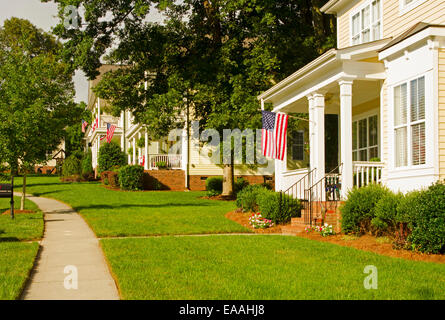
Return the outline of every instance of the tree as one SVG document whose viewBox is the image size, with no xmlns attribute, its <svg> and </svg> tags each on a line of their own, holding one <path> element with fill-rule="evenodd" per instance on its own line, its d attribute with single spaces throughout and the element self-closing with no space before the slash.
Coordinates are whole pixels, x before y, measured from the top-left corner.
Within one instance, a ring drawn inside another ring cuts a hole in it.
<svg viewBox="0 0 445 320">
<path fill-rule="evenodd" d="M 74 87 L 72 79 L 72 70 L 69 65 L 62 62 L 58 55 L 62 46 L 50 35 L 38 29 L 28 21 L 16 18 L 5 21 L 4 25 L 0 30 L 0 162 L 7 164 L 12 176 L 23 173 L 23 194 L 21 202 L 22 211 L 25 205 L 26 181 L 27 171 L 33 169 L 35 165 L 46 161 L 48 157 L 58 146 L 64 136 L 64 128 L 70 124 L 71 119 L 75 119 L 79 109 L 74 102 Z"/>
<path fill-rule="evenodd" d="M 110 101 L 112 110 L 117 114 L 124 110 L 130 110 L 134 113 L 136 121 L 144 124 L 153 138 L 165 135 L 170 129 L 184 126 L 184 116 L 192 108 L 191 117 L 200 120 L 203 127 L 216 129 L 221 132 L 225 129 L 255 129 L 260 127 L 260 116 L 256 96 L 323 52 L 334 44 L 334 17 L 322 15 L 319 8 L 326 1 L 290 0 L 279 1 L 261 0 L 254 1 L 234 0 L 135 1 L 101 2 L 84 0 L 75 2 L 85 9 L 85 16 L 79 18 L 84 28 L 67 30 L 61 22 L 55 29 L 58 35 L 67 40 L 65 44 L 65 57 L 76 67 L 80 67 L 91 78 L 95 77 L 101 60 L 114 43 L 118 44 L 106 58 L 109 62 L 122 64 L 126 67 L 106 75 L 96 89 L 97 95 Z M 153 3 L 164 12 L 166 18 L 163 25 L 143 21 Z M 224 167 L 225 176 L 224 195 L 230 195 L 233 191 L 233 162 Z M 60 0 L 59 5 L 61 17 L 67 2 Z M 108 14 L 112 19 L 102 19 Z"/>
</svg>

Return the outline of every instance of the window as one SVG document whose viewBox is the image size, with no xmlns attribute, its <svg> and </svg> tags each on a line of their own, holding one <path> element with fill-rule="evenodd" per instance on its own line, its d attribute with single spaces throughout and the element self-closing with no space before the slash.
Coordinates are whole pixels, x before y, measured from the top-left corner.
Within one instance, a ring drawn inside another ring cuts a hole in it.
<svg viewBox="0 0 445 320">
<path fill-rule="evenodd" d="M 400 0 L 400 14 L 402 15 L 413 9 L 421 4 L 427 0 Z"/>
<path fill-rule="evenodd" d="M 378 115 L 374 115 L 369 117 L 362 119 L 353 122 L 353 161 L 369 161 L 374 158 L 379 158 L 378 133 Z"/>
<path fill-rule="evenodd" d="M 291 148 L 291 156 L 292 160 L 297 161 L 303 161 L 304 159 L 304 131 L 297 131 L 292 133 Z"/>
<path fill-rule="evenodd" d="M 421 165 L 426 163 L 425 134 L 425 77 L 421 77 L 406 83 L 402 84 L 394 88 L 394 132 L 395 154 L 395 166 L 400 167 Z"/>
<path fill-rule="evenodd" d="M 363 7 L 360 8 L 357 12 L 352 15 L 351 22 L 351 44 L 355 45 L 381 39 L 381 33 L 382 35 L 381 27 L 382 23 L 381 4 L 381 0 L 373 0 L 368 3 Z"/>
</svg>

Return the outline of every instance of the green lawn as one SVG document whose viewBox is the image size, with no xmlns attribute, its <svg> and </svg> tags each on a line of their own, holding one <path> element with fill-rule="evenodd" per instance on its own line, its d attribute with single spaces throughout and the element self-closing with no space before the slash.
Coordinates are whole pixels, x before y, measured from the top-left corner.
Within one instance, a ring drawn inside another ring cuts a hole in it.
<svg viewBox="0 0 445 320">
<path fill-rule="evenodd" d="M 26 209 L 31 210 L 36 210 L 36 214 L 20 214 L 16 215 L 13 221 L 9 215 L 0 215 L 0 300 L 10 300 L 19 298 L 19 296 L 34 262 L 39 246 L 37 242 L 24 243 L 19 241 L 26 240 L 33 240 L 40 239 L 43 234 L 43 215 L 32 201 L 26 201 Z M 0 214 L 9 208 L 9 199 L 0 199 Z M 15 197 L 15 208 L 20 208 L 20 198 Z"/>
<path fill-rule="evenodd" d="M 303 299 L 445 299 L 445 265 L 410 261 L 392 258 L 341 246 L 294 237 L 272 236 L 212 236 L 208 237 L 170 237 L 139 239 L 107 239 L 101 241 L 105 253 L 117 278 L 122 297 L 126 299 L 189 299 L 193 300 L 208 299 L 266 299 L 298 300 Z M 363 269 L 370 264 L 378 268 L 378 290 L 365 290 L 363 283 L 366 276 Z"/>
<path fill-rule="evenodd" d="M 225 214 L 235 208 L 234 202 L 222 202 L 199 199 L 206 194 L 202 192 L 124 192 L 109 190 L 97 183 L 82 183 L 62 184 L 58 177 L 49 177 L 41 176 L 28 178 L 27 192 L 40 196 L 58 199 L 68 204 L 81 214 L 99 237 L 139 236 L 154 235 L 199 234 L 231 233 L 250 232 L 249 230 L 232 221 L 225 218 Z M 20 187 L 20 179 L 16 178 L 16 185 Z"/>
<path fill-rule="evenodd" d="M 32 202 L 26 199 L 25 208 L 28 210 L 35 210 L 36 214 L 16 214 L 14 220 L 11 219 L 10 215 L 0 215 L 0 242 L 10 241 L 31 240 L 40 239 L 43 234 L 43 215 L 36 205 Z M 9 209 L 10 208 L 9 199 L 0 198 L 0 214 Z M 20 208 L 20 197 L 14 197 L 14 207 L 18 209 Z"/>
</svg>

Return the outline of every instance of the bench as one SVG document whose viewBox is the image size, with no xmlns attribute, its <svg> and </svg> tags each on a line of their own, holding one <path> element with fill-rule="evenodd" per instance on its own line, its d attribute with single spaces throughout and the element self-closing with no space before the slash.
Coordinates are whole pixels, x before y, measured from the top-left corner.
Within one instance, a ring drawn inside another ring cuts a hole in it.
<svg viewBox="0 0 445 320">
<path fill-rule="evenodd" d="M 0 184 L 0 198 L 11 198 L 13 194 L 13 189 L 11 184 Z"/>
<path fill-rule="evenodd" d="M 11 207 L 11 218 L 14 219 L 14 206 L 13 189 L 13 185 L 11 184 L 0 184 L 0 198 L 9 198 L 12 200 L 10 201 Z"/>
</svg>

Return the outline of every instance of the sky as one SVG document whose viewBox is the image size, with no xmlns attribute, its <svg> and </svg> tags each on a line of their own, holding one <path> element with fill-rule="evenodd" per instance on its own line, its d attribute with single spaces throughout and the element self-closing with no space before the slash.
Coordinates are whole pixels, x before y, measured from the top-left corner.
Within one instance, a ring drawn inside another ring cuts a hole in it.
<svg viewBox="0 0 445 320">
<path fill-rule="evenodd" d="M 0 25 L 3 25 L 4 21 L 12 17 L 16 17 L 26 19 L 39 28 L 43 29 L 45 31 L 50 32 L 52 27 L 56 25 L 58 21 L 57 14 L 57 5 L 53 2 L 42 3 L 40 0 L 0 0 Z M 87 102 L 88 92 L 88 82 L 82 71 L 78 71 L 74 77 L 76 92 L 76 101 L 78 102 L 82 101 Z M 157 13 L 151 13 L 147 20 L 156 21 L 160 21 L 162 17 Z"/>
</svg>

